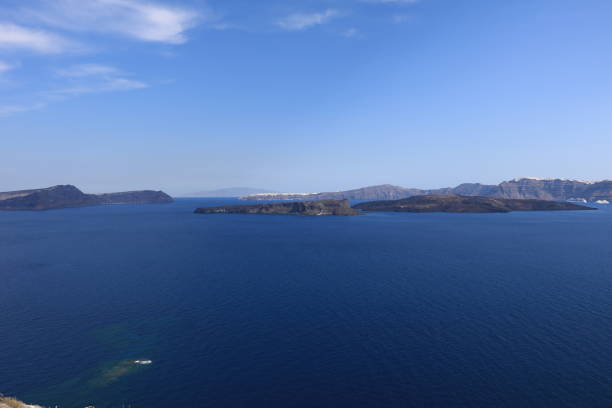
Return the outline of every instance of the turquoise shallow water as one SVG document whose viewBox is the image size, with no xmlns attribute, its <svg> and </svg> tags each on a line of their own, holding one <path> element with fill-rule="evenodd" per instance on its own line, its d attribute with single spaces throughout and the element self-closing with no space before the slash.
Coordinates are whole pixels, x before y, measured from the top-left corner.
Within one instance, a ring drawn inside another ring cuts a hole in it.
<svg viewBox="0 0 612 408">
<path fill-rule="evenodd" d="M 606 407 L 612 406 L 612 208 L 589 212 L 486 214 L 372 214 L 356 217 L 319 217 L 227 215 L 193 215 L 196 206 L 223 204 L 228 200 L 184 199 L 169 205 L 95 207 L 42 212 L 0 212 L 0 392 L 41 404 L 80 407 L 92 403 L 100 407 L 166 407 L 170 406 L 237 407 Z M 133 359 L 153 359 L 151 366 L 134 365 Z"/>
</svg>

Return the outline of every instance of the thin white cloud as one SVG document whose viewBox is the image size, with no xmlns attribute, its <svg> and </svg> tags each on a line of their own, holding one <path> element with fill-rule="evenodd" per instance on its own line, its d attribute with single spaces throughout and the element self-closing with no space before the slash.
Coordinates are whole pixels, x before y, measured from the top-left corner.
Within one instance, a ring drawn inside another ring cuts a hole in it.
<svg viewBox="0 0 612 408">
<path fill-rule="evenodd" d="M 87 94 L 126 91 L 148 88 L 147 84 L 143 82 L 124 78 L 107 78 L 98 83 L 94 83 L 79 85 L 53 91 L 51 94 L 69 96 L 77 96 Z"/>
<path fill-rule="evenodd" d="M 12 51 L 26 51 L 44 54 L 56 54 L 77 49 L 77 44 L 59 35 L 43 30 L 29 28 L 11 23 L 0 23 L 0 49 Z"/>
<path fill-rule="evenodd" d="M 355 28 L 349 28 L 341 33 L 341 35 L 347 38 L 353 38 L 359 36 L 359 31 Z"/>
<path fill-rule="evenodd" d="M 392 15 L 391 21 L 395 24 L 401 24 L 409 21 L 412 20 L 413 17 L 411 15 L 401 14 L 397 14 L 393 16 Z"/>
<path fill-rule="evenodd" d="M 6 117 L 20 113 L 39 109 L 43 108 L 47 105 L 43 103 L 31 105 L 0 105 L 0 117 Z"/>
<path fill-rule="evenodd" d="M 106 65 L 94 64 L 80 64 L 64 69 L 62 69 L 57 72 L 59 76 L 66 77 L 70 77 L 74 78 L 96 76 L 112 76 L 120 74 L 120 71 L 114 67 Z"/>
<path fill-rule="evenodd" d="M 82 46 L 84 42 L 96 47 L 96 36 L 109 37 L 113 36 L 129 38 L 135 40 L 173 45 L 185 43 L 188 39 L 187 31 L 206 18 L 208 22 L 218 20 L 203 7 L 196 11 L 181 6 L 169 5 L 179 3 L 157 0 L 31 0 L 22 3 L 18 0 L 13 7 L 0 4 L 0 85 L 11 85 L 5 73 L 17 67 L 10 59 L 13 54 L 26 55 L 30 54 L 51 55 L 76 52 L 91 51 L 96 48 Z M 51 104 L 89 94 L 133 91 L 148 88 L 148 83 L 137 79 L 110 65 L 84 63 L 53 71 L 55 88 L 40 90 L 40 81 L 32 81 L 30 90 L 27 83 L 19 83 L 20 89 L 11 99 L 26 101 L 15 103 L 0 103 L 0 118 L 43 108 Z"/>
<path fill-rule="evenodd" d="M 87 64 L 68 68 L 57 73 L 60 77 L 64 77 L 68 81 L 63 88 L 53 90 L 39 93 L 35 96 L 41 101 L 27 105 L 0 105 L 0 118 L 11 116 L 26 112 L 44 108 L 51 104 L 76 98 L 83 95 L 105 93 L 130 91 L 148 88 L 148 84 L 144 82 L 116 75 L 121 72 L 113 68 L 101 65 Z M 96 69 L 103 67 L 108 68 L 108 70 Z"/>
<path fill-rule="evenodd" d="M 41 6 L 27 10 L 27 16 L 48 25 L 68 30 L 87 32 L 112 33 L 143 41 L 173 44 L 181 44 L 187 42 L 186 31 L 195 26 L 202 16 L 197 12 L 186 8 L 166 6 L 155 2 L 139 0 L 42 0 Z"/>
<path fill-rule="evenodd" d="M 418 3 L 421 0 L 360 0 L 367 3 L 382 4 L 386 4 L 405 5 L 409 5 Z"/>
<path fill-rule="evenodd" d="M 291 14 L 278 21 L 277 25 L 285 30 L 298 31 L 307 29 L 317 25 L 325 24 L 329 22 L 340 15 L 340 14 L 337 10 L 329 9 L 322 12 L 314 13 L 297 13 Z"/>
<path fill-rule="evenodd" d="M 12 65 L 6 62 L 0 60 L 0 74 L 2 74 L 11 70 L 14 69 L 14 65 Z"/>
<path fill-rule="evenodd" d="M 134 90 L 148 88 L 149 85 L 144 82 L 128 78 L 118 69 L 112 66 L 97 64 L 80 64 L 57 71 L 58 75 L 69 80 L 68 86 L 58 90 L 52 91 L 50 94 L 54 96 L 76 96 L 85 94 L 113 92 Z"/>
</svg>

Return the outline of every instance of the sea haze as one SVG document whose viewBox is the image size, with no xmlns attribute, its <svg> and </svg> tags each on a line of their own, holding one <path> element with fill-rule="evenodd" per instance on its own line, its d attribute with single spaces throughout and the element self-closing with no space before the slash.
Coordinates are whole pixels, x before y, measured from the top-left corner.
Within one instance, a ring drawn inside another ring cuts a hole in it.
<svg viewBox="0 0 612 408">
<path fill-rule="evenodd" d="M 612 209 L 603 205 L 599 211 L 492 214 L 417 214 L 375 213 L 352 217 L 322 217 L 192 214 L 196 207 L 242 203 L 236 200 L 180 199 L 172 204 L 109 206 L 37 212 L 0 212 L 0 392 L 38 404 L 67 407 L 180 407 L 610 407 L 612 383 Z M 152 359 L 151 365 L 133 365 L 134 359 Z"/>
</svg>

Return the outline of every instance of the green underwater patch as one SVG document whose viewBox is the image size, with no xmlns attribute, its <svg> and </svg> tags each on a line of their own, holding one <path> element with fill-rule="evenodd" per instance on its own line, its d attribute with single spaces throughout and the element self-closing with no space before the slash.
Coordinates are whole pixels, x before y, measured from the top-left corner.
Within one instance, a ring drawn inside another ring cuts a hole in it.
<svg viewBox="0 0 612 408">
<path fill-rule="evenodd" d="M 104 387 L 119 380 L 124 377 L 138 372 L 147 368 L 147 365 L 136 363 L 136 360 L 121 360 L 123 361 L 114 362 L 110 364 L 104 364 L 96 375 L 88 382 L 91 387 Z"/>
</svg>

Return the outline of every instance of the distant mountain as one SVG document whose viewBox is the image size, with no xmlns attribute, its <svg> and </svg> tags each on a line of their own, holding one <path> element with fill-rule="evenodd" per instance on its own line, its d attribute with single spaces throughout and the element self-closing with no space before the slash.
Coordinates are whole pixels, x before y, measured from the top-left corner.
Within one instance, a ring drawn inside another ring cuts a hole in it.
<svg viewBox="0 0 612 408">
<path fill-rule="evenodd" d="M 225 188 L 212 190 L 208 190 L 191 193 L 183 195 L 185 197 L 239 197 L 251 195 L 255 194 L 270 193 L 278 193 L 271 190 L 255 188 L 243 187 L 233 187 L 231 188 Z"/>
<path fill-rule="evenodd" d="M 392 200 L 421 194 L 421 190 L 417 189 L 407 188 L 386 184 L 385 185 L 373 186 L 333 193 L 334 192 L 322 193 L 318 194 L 319 199 L 341 199 L 364 200 L 376 200 L 380 199 L 385 200 Z"/>
<path fill-rule="evenodd" d="M 602 200 L 612 200 L 612 180 L 608 180 L 596 182 L 574 180 L 552 179 L 520 178 L 500 183 L 496 185 L 485 185 L 477 183 L 465 183 L 453 188 L 445 188 L 428 190 L 402 187 L 390 185 L 380 185 L 345 191 L 335 192 L 292 194 L 253 194 L 240 198 L 246 200 L 312 200 L 335 199 L 366 200 L 389 200 L 406 198 L 414 196 L 427 195 L 453 194 L 467 196 L 476 196 L 515 199 L 537 199 L 553 201 L 580 200 L 591 202 Z"/>
<path fill-rule="evenodd" d="M 149 190 L 102 194 L 98 195 L 94 194 L 86 194 L 74 186 L 70 185 L 59 185 L 53 187 L 29 190 L 25 190 L 9 192 L 0 192 L 0 210 L 44 210 L 61 208 L 90 206 L 112 204 L 134 204 L 165 203 L 174 201 L 171 197 L 162 191 L 153 191 Z"/>
<path fill-rule="evenodd" d="M 452 194 L 444 195 L 431 195 L 415 196 L 398 200 L 388 200 L 369 202 L 358 204 L 353 208 L 368 211 L 397 212 L 410 212 L 423 213 L 434 212 L 457 213 L 506 213 L 514 211 L 557 211 L 596 210 L 589 207 L 566 202 L 529 199 L 514 199 L 471 196 L 464 196 Z"/>
</svg>

